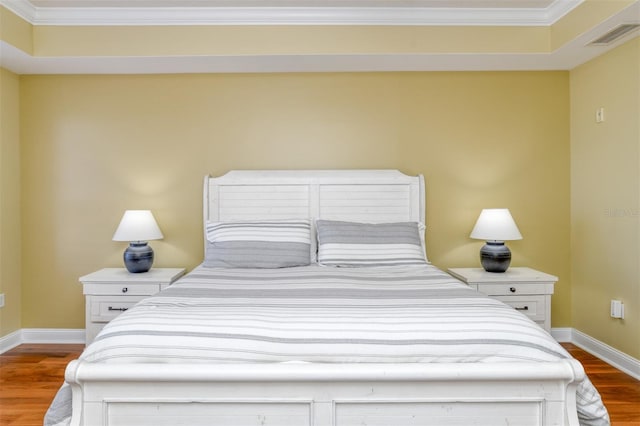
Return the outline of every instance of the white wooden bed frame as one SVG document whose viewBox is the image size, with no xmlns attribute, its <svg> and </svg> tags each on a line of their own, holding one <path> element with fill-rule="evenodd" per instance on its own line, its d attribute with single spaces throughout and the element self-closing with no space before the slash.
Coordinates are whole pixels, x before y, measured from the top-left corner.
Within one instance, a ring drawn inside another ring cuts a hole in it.
<svg viewBox="0 0 640 426">
<path fill-rule="evenodd" d="M 101 426 L 130 425 L 218 425 L 222 426 L 255 425 L 309 425 L 320 426 L 379 425 L 397 426 L 410 425 L 578 425 L 576 410 L 576 385 L 585 376 L 582 367 L 575 359 L 544 363 L 440 364 L 272 364 L 210 365 L 158 364 L 92 364 L 75 360 L 66 369 L 66 379 L 73 391 L 73 425 Z M 392 170 L 356 170 L 352 171 L 235 171 L 218 178 L 205 178 L 204 199 L 204 220 L 225 220 L 305 217 L 379 222 L 388 221 L 425 221 L 424 178 L 407 176 Z"/>
</svg>

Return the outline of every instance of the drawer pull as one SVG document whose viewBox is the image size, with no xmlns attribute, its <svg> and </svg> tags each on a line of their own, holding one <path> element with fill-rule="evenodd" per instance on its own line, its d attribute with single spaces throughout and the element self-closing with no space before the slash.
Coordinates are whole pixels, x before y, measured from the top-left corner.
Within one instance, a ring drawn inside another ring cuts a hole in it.
<svg viewBox="0 0 640 426">
<path fill-rule="evenodd" d="M 516 288 L 514 287 L 510 287 L 509 291 L 512 293 L 516 293 Z"/>
<path fill-rule="evenodd" d="M 516 310 L 523 311 L 528 311 L 529 309 L 528 305 L 523 307 L 515 307 Z"/>
<path fill-rule="evenodd" d="M 108 311 L 119 311 L 123 312 L 128 310 L 128 308 L 115 308 L 111 306 L 109 306 L 108 309 Z"/>
<path fill-rule="evenodd" d="M 127 293 L 128 291 L 128 287 L 123 287 L 121 291 L 123 292 L 121 293 Z"/>
</svg>

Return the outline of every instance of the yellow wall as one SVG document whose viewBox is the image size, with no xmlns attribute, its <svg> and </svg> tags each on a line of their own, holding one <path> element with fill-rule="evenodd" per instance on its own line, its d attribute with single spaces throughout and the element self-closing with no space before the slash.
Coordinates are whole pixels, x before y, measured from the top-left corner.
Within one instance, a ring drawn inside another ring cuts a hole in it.
<svg viewBox="0 0 640 426">
<path fill-rule="evenodd" d="M 514 255 L 513 265 L 529 265 L 560 276 L 553 300 L 553 326 L 570 326 L 569 209 L 569 84 L 567 72 L 467 72 L 463 73 L 402 73 L 85 76 L 21 76 L 23 197 L 23 327 L 83 328 L 84 304 L 78 277 L 101 267 L 120 266 L 124 244 L 110 241 L 124 209 L 152 208 L 166 238 L 152 243 L 156 253 L 156 266 L 195 266 L 202 259 L 201 182 L 204 173 L 221 174 L 232 169 L 271 168 L 397 168 L 409 174 L 424 173 L 427 184 L 427 239 L 430 259 L 439 266 L 479 266 L 478 251 L 482 243 L 467 237 L 482 207 L 510 207 L 525 239 L 510 244 Z"/>
<path fill-rule="evenodd" d="M 0 292 L 5 294 L 5 306 L 0 309 L 0 337 L 4 336 L 21 328 L 21 244 L 20 221 L 20 145 L 19 122 L 19 77 L 4 69 L 0 68 Z"/>
<path fill-rule="evenodd" d="M 29 54 L 33 54 L 33 42 L 32 25 L 0 5 L 0 40 L 4 41 Z"/>
<path fill-rule="evenodd" d="M 439 267 L 477 266 L 477 253 L 482 243 L 468 239 L 468 233 L 482 207 L 510 207 L 525 240 L 509 243 L 514 254 L 513 264 L 531 266 L 559 276 L 552 311 L 554 327 L 572 326 L 637 358 L 640 354 L 639 231 L 637 222 L 640 215 L 639 40 L 634 41 L 569 72 L 183 75 L 93 76 L 18 76 L 1 69 L 0 138 L 0 288 L 7 296 L 7 306 L 0 310 L 0 337 L 22 327 L 83 327 L 83 297 L 76 277 L 104 266 L 119 266 L 123 244 L 110 241 L 123 209 L 152 208 L 165 234 L 165 240 L 154 242 L 158 266 L 195 266 L 201 258 L 201 175 L 242 168 L 397 168 L 409 174 L 425 173 L 427 182 L 429 256 Z M 241 26 L 152 27 L 33 26 L 0 5 L 0 39 L 33 56 L 234 54 L 500 52 L 550 52 L 631 4 L 631 0 L 587 0 L 550 27 Z M 624 300 L 628 317 L 623 321 L 608 318 L 609 299 Z M 593 118 L 597 106 L 605 106 L 607 121 L 595 126 Z"/>
<path fill-rule="evenodd" d="M 247 26 L 218 25 L 210 26 L 35 26 L 33 30 L 34 44 L 34 54 L 38 56 L 103 56 L 210 55 L 370 54 L 478 52 L 503 53 L 507 52 L 540 53 L 549 51 L 549 28 L 540 26 L 513 27 L 505 26 L 356 26 L 331 26 L 311 25 L 273 26 L 269 25 Z"/>
<path fill-rule="evenodd" d="M 636 38 L 614 50 L 571 71 L 571 120 L 572 242 L 573 327 L 636 358 L 640 358 L 640 151 L 640 38 Z M 610 299 L 622 300 L 626 308 L 626 318 L 622 320 L 609 318 Z M 595 123 L 595 110 L 600 107 L 605 108 L 605 122 Z"/>
</svg>

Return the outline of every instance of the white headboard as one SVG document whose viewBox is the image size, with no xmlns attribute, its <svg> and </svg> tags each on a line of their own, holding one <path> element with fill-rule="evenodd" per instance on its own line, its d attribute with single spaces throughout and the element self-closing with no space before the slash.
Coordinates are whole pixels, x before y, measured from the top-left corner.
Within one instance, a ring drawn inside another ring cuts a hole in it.
<svg viewBox="0 0 640 426">
<path fill-rule="evenodd" d="M 312 220 L 316 218 L 376 223 L 410 221 L 425 223 L 425 193 L 423 176 L 408 176 L 396 170 L 282 170 L 248 171 L 231 171 L 220 177 L 204 177 L 204 222 L 211 221 L 221 221 L 308 218 Z"/>
</svg>

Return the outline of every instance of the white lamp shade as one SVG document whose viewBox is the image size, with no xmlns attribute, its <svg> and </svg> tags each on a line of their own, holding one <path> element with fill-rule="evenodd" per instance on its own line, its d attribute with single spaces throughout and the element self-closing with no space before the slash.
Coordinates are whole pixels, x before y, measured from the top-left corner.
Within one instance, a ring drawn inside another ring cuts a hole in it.
<svg viewBox="0 0 640 426">
<path fill-rule="evenodd" d="M 487 241 L 499 241 L 518 240 L 523 238 L 508 209 L 483 209 L 471 233 L 470 238 L 479 239 Z"/>
<path fill-rule="evenodd" d="M 118 227 L 113 236 L 113 241 L 145 241 L 162 239 L 163 235 L 151 211 L 147 210 L 126 210 Z"/>
</svg>

